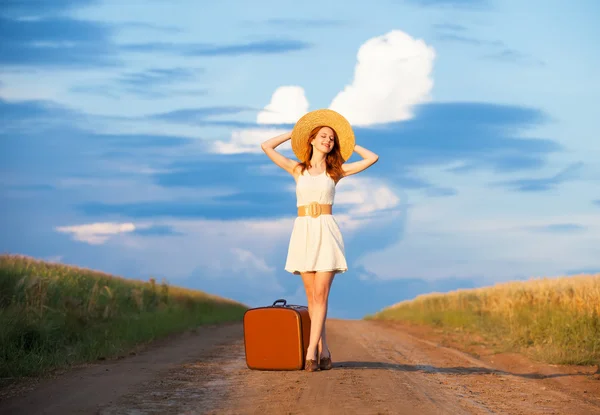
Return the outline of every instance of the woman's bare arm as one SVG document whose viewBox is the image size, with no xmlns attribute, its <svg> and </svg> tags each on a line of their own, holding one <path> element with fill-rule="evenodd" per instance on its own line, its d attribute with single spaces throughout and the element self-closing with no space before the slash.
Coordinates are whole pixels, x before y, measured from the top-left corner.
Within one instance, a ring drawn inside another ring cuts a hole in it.
<svg viewBox="0 0 600 415">
<path fill-rule="evenodd" d="M 356 144 L 353 150 L 363 158 L 362 160 L 350 163 L 346 163 L 341 166 L 344 172 L 344 176 L 347 176 L 358 173 L 366 169 L 378 161 L 379 156 L 373 152 L 361 146 Z"/>
<path fill-rule="evenodd" d="M 279 135 L 271 138 L 262 143 L 261 146 L 262 149 L 273 162 L 280 167 L 285 170 L 293 176 L 295 167 L 299 164 L 298 162 L 288 158 L 284 156 L 275 150 L 277 146 L 278 146 L 291 138 L 291 131 Z"/>
</svg>

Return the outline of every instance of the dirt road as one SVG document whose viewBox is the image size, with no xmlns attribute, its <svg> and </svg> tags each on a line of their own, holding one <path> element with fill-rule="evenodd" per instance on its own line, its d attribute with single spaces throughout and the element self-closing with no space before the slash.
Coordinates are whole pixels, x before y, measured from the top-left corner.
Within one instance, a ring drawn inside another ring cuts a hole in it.
<svg viewBox="0 0 600 415">
<path fill-rule="evenodd" d="M 592 368 L 561 367 L 535 364 L 518 355 L 493 354 L 482 349 L 479 358 L 438 344 L 435 333 L 428 329 L 413 328 L 391 323 L 364 321 L 328 320 L 328 331 L 334 365 L 333 370 L 311 373 L 302 371 L 286 372 L 253 371 L 246 368 L 243 347 L 243 327 L 239 324 L 202 328 L 190 333 L 157 343 L 134 356 L 87 366 L 41 382 L 8 398 L 5 389 L 0 409 L 3 414 L 341 414 L 600 414 L 600 380 L 594 378 Z"/>
</svg>

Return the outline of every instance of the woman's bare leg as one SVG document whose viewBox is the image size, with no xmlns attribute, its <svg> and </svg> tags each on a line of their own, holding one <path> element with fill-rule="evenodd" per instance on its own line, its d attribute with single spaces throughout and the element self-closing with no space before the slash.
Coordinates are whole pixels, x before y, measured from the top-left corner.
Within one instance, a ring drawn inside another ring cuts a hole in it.
<svg viewBox="0 0 600 415">
<path fill-rule="evenodd" d="M 314 299 L 314 290 L 315 272 L 305 272 L 301 274 L 306 294 L 307 300 L 307 304 L 310 318 L 313 319 Z M 319 351 L 322 350 L 321 345 L 320 341 L 318 347 Z"/>
<path fill-rule="evenodd" d="M 327 314 L 329 292 L 334 276 L 334 272 L 329 271 L 327 272 L 318 272 L 314 273 L 312 289 L 312 311 L 308 311 L 311 317 L 311 324 L 310 341 L 307 352 L 306 358 L 317 360 L 319 348 L 326 358 L 328 355 L 328 348 L 324 334 L 325 326 L 325 321 Z M 310 284 L 311 278 L 307 278 Z"/>
</svg>

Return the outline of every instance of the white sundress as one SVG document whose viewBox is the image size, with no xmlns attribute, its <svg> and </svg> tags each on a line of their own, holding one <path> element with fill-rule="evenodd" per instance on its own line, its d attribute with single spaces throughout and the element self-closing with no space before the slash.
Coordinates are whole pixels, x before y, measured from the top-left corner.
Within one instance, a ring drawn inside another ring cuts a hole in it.
<svg viewBox="0 0 600 415">
<path fill-rule="evenodd" d="M 322 214 L 315 218 L 308 216 L 299 216 L 295 218 L 289 244 L 285 270 L 294 274 L 310 271 L 333 271 L 337 274 L 348 270 L 345 255 L 343 238 L 339 226 L 332 214 Z M 296 186 L 297 206 L 307 205 L 315 201 L 321 204 L 333 204 L 335 196 L 335 182 L 325 171 L 319 175 L 313 176 L 306 170 L 298 177 Z"/>
</svg>

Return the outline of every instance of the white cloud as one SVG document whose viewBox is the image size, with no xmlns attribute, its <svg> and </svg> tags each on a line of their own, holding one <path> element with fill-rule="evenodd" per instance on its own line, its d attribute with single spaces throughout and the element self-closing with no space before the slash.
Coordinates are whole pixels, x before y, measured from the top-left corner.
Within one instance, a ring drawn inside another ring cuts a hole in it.
<svg viewBox="0 0 600 415">
<path fill-rule="evenodd" d="M 281 86 L 275 90 L 268 105 L 257 116 L 257 124 L 273 124 L 294 123 L 303 115 L 307 112 L 309 105 L 304 93 L 304 88 L 297 86 Z M 282 134 L 288 130 L 273 128 L 256 128 L 252 129 L 245 129 L 233 130 L 230 141 L 215 141 L 213 145 L 213 151 L 223 154 L 248 153 L 257 153 L 261 152 L 260 144 L 270 138 Z"/>
<path fill-rule="evenodd" d="M 391 188 L 380 180 L 370 178 L 354 177 L 349 177 L 340 181 L 338 189 L 336 193 L 336 199 L 335 203 L 339 205 L 354 205 L 350 212 L 353 215 L 366 215 L 382 209 L 389 209 L 399 206 L 400 200 Z"/>
<path fill-rule="evenodd" d="M 122 233 L 131 232 L 137 229 L 133 223 L 115 223 L 105 222 L 103 223 L 96 223 L 79 225 L 56 227 L 55 230 L 64 233 L 69 233 L 73 235 L 73 239 L 93 245 L 103 244 L 112 236 Z"/>
<path fill-rule="evenodd" d="M 341 214 L 336 214 L 336 219 L 345 230 L 352 231 L 356 231 L 360 229 L 371 225 L 375 222 L 388 222 L 398 220 L 400 199 L 392 188 L 381 179 L 366 178 L 354 176 L 351 176 L 340 181 L 336 188 L 335 206 L 349 206 L 347 213 Z M 388 210 L 385 215 L 377 215 L 376 213 L 383 210 Z"/>
<path fill-rule="evenodd" d="M 281 248 L 289 239 L 293 224 L 293 216 L 287 219 L 237 220 L 200 219 L 194 220 L 172 219 L 153 222 L 153 226 L 166 226 L 178 234 L 177 240 L 165 244 L 164 238 L 148 238 L 142 235 L 128 234 L 117 241 L 132 254 L 144 259 L 139 264 L 140 272 L 167 274 L 176 279 L 188 277 L 196 268 L 202 268 L 207 278 L 220 278 L 224 275 L 231 274 L 237 271 L 249 278 L 259 275 L 264 277 L 269 276 L 269 281 L 273 280 L 275 273 L 282 272 L 285 258 L 273 256 L 273 252 Z M 137 229 L 151 224 L 136 224 Z"/>
<path fill-rule="evenodd" d="M 271 98 L 271 102 L 257 115 L 257 123 L 262 124 L 295 123 L 299 118 L 308 112 L 309 104 L 303 88 L 299 86 L 281 86 L 275 90 Z"/>
<path fill-rule="evenodd" d="M 135 233 L 124 235 L 116 241 L 120 245 L 115 254 L 119 258 L 136 264 L 135 271 L 137 275 L 166 275 L 171 284 L 193 286 L 202 289 L 209 286 L 211 292 L 217 291 L 221 293 L 247 292 L 246 298 L 256 303 L 267 302 L 284 295 L 286 290 L 281 283 L 281 279 L 295 278 L 301 287 L 301 281 L 284 270 L 287 245 L 293 226 L 293 218 L 282 220 L 263 219 L 257 220 L 212 220 L 196 219 L 192 220 L 170 219 L 153 223 L 153 225 L 165 226 L 177 233 L 177 237 L 165 243 L 164 237 L 150 238 Z M 146 226 L 140 225 L 136 223 L 136 227 Z"/>
<path fill-rule="evenodd" d="M 531 276 L 556 275 L 576 269 L 592 268 L 599 265 L 600 251 L 598 241 L 600 233 L 600 217 L 592 207 L 582 207 L 581 199 L 587 202 L 587 197 L 581 197 L 583 188 L 578 189 L 571 186 L 559 192 L 541 192 L 534 195 L 488 186 L 496 177 L 494 172 L 481 172 L 477 176 L 454 174 L 446 171 L 447 165 L 434 168 L 420 168 L 418 174 L 423 180 L 456 189 L 460 197 L 433 198 L 421 197 L 418 191 L 411 191 L 407 225 L 401 240 L 377 252 L 369 252 L 361 257 L 358 264 L 382 279 L 421 278 L 428 280 L 451 277 L 470 278 L 482 283 L 490 283 Z M 554 224 L 575 224 L 583 227 L 576 232 L 541 232 L 537 230 Z"/>
<path fill-rule="evenodd" d="M 405 120 L 412 117 L 411 108 L 416 104 L 427 101 L 433 85 L 431 73 L 436 52 L 422 40 L 418 40 L 399 30 L 394 30 L 382 36 L 371 38 L 361 46 L 358 52 L 353 82 L 345 87 L 331 102 L 330 108 L 341 113 L 354 125 L 366 125 Z"/>
<path fill-rule="evenodd" d="M 285 132 L 286 130 L 270 128 L 265 128 L 263 129 L 244 129 L 233 131 L 231 139 L 228 141 L 215 141 L 213 145 L 213 151 L 222 154 L 253 153 L 258 153 L 262 152 L 260 145 L 261 143 L 274 136 L 279 135 Z"/>
<path fill-rule="evenodd" d="M 412 117 L 412 107 L 417 104 L 428 101 L 433 82 L 431 75 L 436 52 L 422 40 L 415 39 L 400 30 L 393 30 L 384 35 L 369 39 L 359 48 L 353 81 L 335 96 L 329 107 L 343 114 L 353 125 L 362 126 L 381 123 L 406 120 Z M 271 97 L 271 102 L 257 115 L 257 124 L 276 124 L 287 123 L 292 124 L 309 111 L 309 103 L 301 86 L 288 85 L 277 88 Z M 229 141 L 215 141 L 212 147 L 215 152 L 227 154 L 250 152 L 260 153 L 260 143 L 286 130 L 272 129 L 242 129 L 234 131 Z"/>
<path fill-rule="evenodd" d="M 246 249 L 236 248 L 232 248 L 231 251 L 233 254 L 236 261 L 232 261 L 231 265 L 232 271 L 249 271 L 247 270 L 257 271 L 263 273 L 272 273 L 275 271 L 274 267 L 267 265 L 264 259 L 258 257 L 250 251 Z"/>
<path fill-rule="evenodd" d="M 544 276 L 556 276 L 571 270 L 598 264 L 597 236 L 600 232 L 600 219 L 594 214 L 549 215 L 534 217 L 524 214 L 514 217 L 514 212 L 490 215 L 483 212 L 471 212 L 467 215 L 458 213 L 447 200 L 444 207 L 436 209 L 432 206 L 428 208 L 419 206 L 411 213 L 411 223 L 402 242 L 378 252 L 367 254 L 361 261 L 362 265 L 382 279 L 411 278 L 422 278 L 430 280 L 452 276 L 471 278 L 488 283 L 525 277 Z M 561 223 L 574 223 L 583 227 L 580 231 L 559 233 L 540 232 L 533 229 Z M 489 203 L 493 203 L 493 196 L 489 196 Z"/>
</svg>

